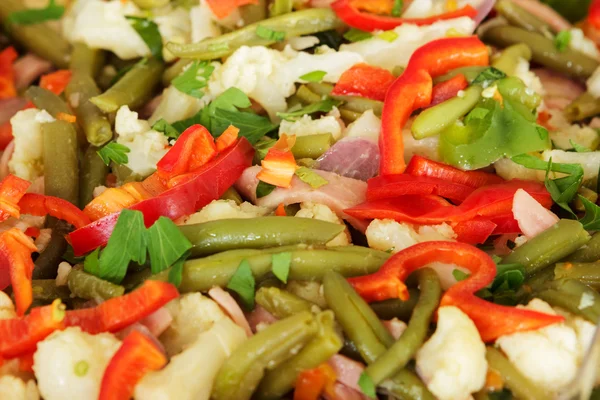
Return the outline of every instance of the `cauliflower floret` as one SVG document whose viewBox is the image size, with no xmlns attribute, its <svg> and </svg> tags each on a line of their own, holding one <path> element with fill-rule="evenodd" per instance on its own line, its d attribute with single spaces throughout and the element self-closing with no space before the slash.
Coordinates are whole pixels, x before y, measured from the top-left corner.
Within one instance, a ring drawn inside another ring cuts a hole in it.
<svg viewBox="0 0 600 400">
<path fill-rule="evenodd" d="M 395 41 L 390 42 L 375 36 L 370 39 L 340 46 L 340 51 L 348 51 L 360 54 L 368 64 L 379 66 L 391 70 L 397 66 L 406 66 L 413 52 L 420 47 L 433 40 L 445 37 L 448 31 L 452 30 L 459 34 L 466 35 L 471 35 L 475 29 L 475 22 L 469 17 L 458 18 L 436 22 L 430 25 L 420 26 L 409 24 L 403 24 L 395 28 L 394 31 L 398 36 Z M 412 4 L 420 3 L 420 1 L 413 1 Z"/>
<path fill-rule="evenodd" d="M 542 153 L 542 159 L 545 161 L 549 161 L 551 157 L 553 163 L 558 163 L 579 164 L 583 167 L 584 173 L 584 180 L 595 179 L 598 175 L 598 171 L 600 167 L 600 151 L 577 153 L 579 152 L 569 152 L 561 150 L 547 150 Z M 544 181 L 545 171 L 537 171 L 538 180 Z"/>
<path fill-rule="evenodd" d="M 139 8 L 132 2 L 123 2 L 119 0 L 114 0 L 106 2 L 101 0 L 87 0 L 81 7 L 80 11 L 74 17 L 72 25 L 65 25 L 65 35 L 72 42 L 80 41 L 92 48 L 110 50 L 122 59 L 132 59 L 150 55 L 150 50 L 144 41 L 131 25 L 125 16 L 135 16 L 140 14 Z"/>
<path fill-rule="evenodd" d="M 416 354 L 416 365 L 418 374 L 426 384 L 429 390 L 440 400 L 463 400 L 469 398 L 470 394 L 481 389 L 485 383 L 487 368 L 487 362 L 485 356 L 485 346 L 474 323 L 459 308 L 452 306 L 445 306 L 438 309 L 438 321 L 436 331 Z"/>
<path fill-rule="evenodd" d="M 5 319 L 10 319 L 16 317 L 15 307 L 12 301 L 8 295 L 4 292 L 0 290 L 0 320 Z"/>
<path fill-rule="evenodd" d="M 541 95 L 545 95 L 545 90 L 538 76 L 530 70 L 530 65 L 529 61 L 524 58 L 520 57 L 517 62 L 515 69 L 515 76 L 522 80 L 527 87 L 533 90 L 537 93 Z"/>
<path fill-rule="evenodd" d="M 150 118 L 148 122 L 152 124 L 161 119 L 165 119 L 169 123 L 183 120 L 194 116 L 199 110 L 205 106 L 212 100 L 212 96 L 206 90 L 204 96 L 200 99 L 189 95 L 180 91 L 173 86 L 170 86 L 163 91 L 160 103 Z M 213 66 L 221 66 L 217 63 L 213 63 Z"/>
<path fill-rule="evenodd" d="M 357 120 L 348 125 L 345 134 L 346 137 L 355 137 L 368 139 L 378 143 L 380 131 L 381 131 L 381 120 L 376 116 L 372 110 L 368 110 L 361 115 Z"/>
<path fill-rule="evenodd" d="M 569 30 L 570 34 L 569 47 L 574 50 L 578 51 L 591 57 L 597 60 L 600 58 L 600 53 L 597 48 L 595 43 L 591 40 L 585 36 L 582 30 L 578 28 L 573 28 Z"/>
<path fill-rule="evenodd" d="M 501 177 L 507 180 L 515 179 L 532 180 L 537 180 L 538 178 L 537 171 L 525 167 L 512 161 L 512 160 L 508 158 L 504 158 L 497 161 L 493 164 L 497 174 Z"/>
<path fill-rule="evenodd" d="M 169 327 L 159 338 L 165 347 L 168 355 L 172 356 L 179 353 L 187 348 L 196 341 L 199 335 L 212 327 L 214 323 L 226 317 L 225 313 L 221 309 L 215 302 L 199 293 L 192 293 L 183 296 L 167 304 L 167 308 L 173 317 L 173 321 Z"/>
<path fill-rule="evenodd" d="M 14 376 L 5 375 L 0 378 L 0 399 L 15 400 L 37 400 L 40 398 L 36 384 L 33 380 L 29 380 L 26 382 Z"/>
<path fill-rule="evenodd" d="M 33 108 L 17 112 L 10 121 L 14 138 L 14 152 L 8 164 L 9 172 L 21 178 L 31 181 L 43 175 L 43 144 L 41 127 L 43 123 L 51 122 L 55 119 L 44 110 L 40 110 Z"/>
<path fill-rule="evenodd" d="M 550 116 L 548 123 L 557 129 L 549 132 L 550 138 L 555 146 L 560 149 L 567 150 L 573 149 L 573 145 L 572 142 L 590 149 L 596 149 L 600 143 L 600 139 L 596 130 L 587 126 L 583 126 L 575 124 L 571 125 L 566 119 L 562 110 L 549 110 Z"/>
<path fill-rule="evenodd" d="M 82 332 L 80 328 L 67 328 L 66 330 L 54 333 L 38 344 L 34 357 L 34 363 L 33 367 L 42 397 L 46 400 L 83 399 L 94 399 L 98 397 L 103 374 L 110 360 L 122 343 L 111 334 L 105 333 L 97 335 L 92 335 Z"/>
<path fill-rule="evenodd" d="M 165 155 L 168 150 L 168 140 L 162 133 L 152 130 L 148 122 L 143 120 L 138 120 L 138 113 L 132 111 L 126 106 L 122 106 L 117 112 L 115 124 L 115 129 L 118 135 L 117 139 L 117 143 L 127 146 L 131 150 L 128 154 L 128 163 L 124 164 L 135 173 L 141 176 L 147 176 L 156 170 L 156 165 L 161 158 Z"/>
<path fill-rule="evenodd" d="M 153 20 L 157 25 L 163 41 L 163 43 L 171 42 L 184 44 L 191 42 L 191 26 L 190 13 L 182 7 L 171 8 L 167 7 L 168 12 L 154 17 Z M 176 58 L 165 46 L 163 49 L 163 56 L 166 61 L 171 61 Z"/>
<path fill-rule="evenodd" d="M 238 206 L 233 200 L 214 200 L 197 213 L 193 214 L 186 220 L 185 224 L 194 224 L 217 220 L 223 219 L 242 218 L 253 218 L 266 215 L 269 211 L 266 207 L 255 206 L 251 203 L 245 202 Z"/>
<path fill-rule="evenodd" d="M 192 42 L 195 43 L 205 39 L 215 37 L 221 35 L 221 30 L 215 22 L 215 18 L 210 8 L 206 3 L 206 0 L 201 0 L 201 5 L 192 7 L 190 11 L 192 35 Z"/>
<path fill-rule="evenodd" d="M 533 331 L 521 332 L 503 336 L 497 339 L 496 343 L 520 372 L 534 383 L 551 391 L 555 392 L 568 385 L 575 376 L 583 354 L 580 347 L 576 330 L 564 323 L 558 323 Z M 549 304 L 539 299 L 534 299 L 526 306 L 521 308 L 538 311 L 548 314 L 557 315 Z"/>
<path fill-rule="evenodd" d="M 223 318 L 216 322 L 206 331 L 200 334 L 191 346 L 181 353 L 173 357 L 168 365 L 160 371 L 148 373 L 135 388 L 135 400 L 168 400 L 172 399 L 185 400 L 209 400 L 214 380 L 220 368 L 225 361 L 247 338 L 244 330 L 228 318 Z"/>
<path fill-rule="evenodd" d="M 295 217 L 314 219 L 344 225 L 343 221 L 326 205 L 308 202 L 300 204 L 301 209 L 296 213 Z M 350 235 L 347 228 L 325 245 L 331 247 L 336 246 L 345 246 L 351 244 Z"/>
<path fill-rule="evenodd" d="M 72 270 L 72 266 L 67 262 L 62 261 L 59 265 L 57 271 L 57 276 L 55 280 L 56 284 L 56 286 L 66 286 L 68 283 L 68 277 Z"/>
<path fill-rule="evenodd" d="M 600 67 L 598 67 L 586 82 L 588 91 L 591 94 L 596 98 L 600 98 Z"/>
<path fill-rule="evenodd" d="M 404 157 L 407 164 L 409 163 L 413 155 L 419 155 L 435 161 L 440 161 L 441 159 L 439 151 L 439 135 L 421 139 L 415 139 L 411 131 L 413 119 L 410 119 L 404 127 L 402 131 L 404 146 L 405 146 Z"/>
<path fill-rule="evenodd" d="M 417 1 L 412 1 L 401 16 L 404 18 L 424 18 L 445 13 L 449 11 L 448 2 L 444 1 L 428 0 L 421 0 Z M 467 5 L 470 5 L 476 8 L 483 0 L 458 0 L 453 2 L 456 8 L 461 8 Z"/>
<path fill-rule="evenodd" d="M 331 115 L 325 116 L 314 120 L 308 115 L 304 115 L 303 117 L 295 121 L 282 120 L 279 130 L 279 135 L 286 134 L 300 136 L 306 136 L 330 133 L 334 138 L 336 140 L 340 139 L 342 135 L 342 127 L 336 117 Z"/>
</svg>

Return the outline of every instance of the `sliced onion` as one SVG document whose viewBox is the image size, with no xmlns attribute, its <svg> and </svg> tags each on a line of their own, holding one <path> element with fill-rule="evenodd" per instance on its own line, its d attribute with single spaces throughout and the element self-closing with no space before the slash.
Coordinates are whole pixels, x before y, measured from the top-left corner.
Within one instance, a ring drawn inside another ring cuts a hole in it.
<svg viewBox="0 0 600 400">
<path fill-rule="evenodd" d="M 477 25 L 481 23 L 489 14 L 493 8 L 496 2 L 496 0 L 483 0 L 481 4 L 476 8 L 478 12 L 474 19 L 474 20 Z"/>
<path fill-rule="evenodd" d="M 333 172 L 345 177 L 365 181 L 377 175 L 380 157 L 378 145 L 374 142 L 370 140 L 361 138 L 345 138 L 336 143 L 317 160 L 317 168 L 321 170 Z"/>
</svg>

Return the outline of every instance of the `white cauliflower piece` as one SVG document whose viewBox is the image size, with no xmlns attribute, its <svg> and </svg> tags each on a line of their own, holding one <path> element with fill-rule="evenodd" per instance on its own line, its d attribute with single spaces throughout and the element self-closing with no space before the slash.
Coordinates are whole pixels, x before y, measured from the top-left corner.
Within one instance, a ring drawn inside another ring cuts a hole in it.
<svg viewBox="0 0 600 400">
<path fill-rule="evenodd" d="M 353 65 L 364 62 L 363 57 L 359 54 L 349 51 L 341 51 L 337 52 L 333 49 L 319 54 L 311 54 L 304 52 L 292 52 L 290 48 L 286 48 L 286 54 L 292 56 L 282 69 L 276 70 L 276 80 L 283 83 L 290 82 L 304 82 L 299 78 L 308 73 L 315 71 L 323 71 L 327 72 L 323 79 L 324 82 L 329 82 L 334 83 L 338 81 L 343 72 L 351 68 Z"/>
<path fill-rule="evenodd" d="M 0 377 L 0 399 L 15 400 L 37 400 L 40 398 L 36 383 L 32 380 L 24 381 L 14 376 L 7 375 Z"/>
<path fill-rule="evenodd" d="M 520 372 L 534 383 L 551 391 L 555 392 L 568 385 L 575 376 L 582 357 L 582 354 L 578 340 L 577 332 L 565 323 L 558 323 L 533 331 L 521 332 L 503 336 L 497 339 L 496 343 Z M 549 304 L 539 299 L 534 299 L 526 306 L 521 308 L 538 311 L 548 314 L 557 315 Z"/>
<path fill-rule="evenodd" d="M 16 317 L 15 307 L 10 297 L 4 292 L 0 290 L 0 320 L 5 319 L 10 319 Z"/>
<path fill-rule="evenodd" d="M 404 18 L 424 18 L 448 12 L 448 2 L 436 0 L 421 0 L 417 1 L 412 1 L 401 16 Z M 453 2 L 456 8 L 461 8 L 469 4 L 476 8 L 481 4 L 482 0 L 458 0 Z"/>
<path fill-rule="evenodd" d="M 562 110 L 549 110 L 550 115 L 549 124 L 557 129 L 549 132 L 550 138 L 555 146 L 556 147 L 563 150 L 569 150 L 574 148 L 572 142 L 590 149 L 596 149 L 600 143 L 600 139 L 596 130 L 587 126 L 583 126 L 576 124 L 570 124 L 565 117 Z"/>
<path fill-rule="evenodd" d="M 304 115 L 303 117 L 295 121 L 282 120 L 279 130 L 279 135 L 286 134 L 300 136 L 306 136 L 329 133 L 333 136 L 335 140 L 339 140 L 342 135 L 342 127 L 337 118 L 331 115 L 324 116 L 318 119 L 313 119 L 308 115 Z"/>
<path fill-rule="evenodd" d="M 406 66 L 413 52 L 425 44 L 433 40 L 445 37 L 450 29 L 461 35 L 471 35 L 475 29 L 475 23 L 470 17 L 461 17 L 461 18 L 439 21 L 430 25 L 420 26 L 409 24 L 402 24 L 394 29 L 399 38 L 391 42 L 380 38 L 376 36 L 370 39 L 349 44 L 345 44 L 340 47 L 340 51 L 348 51 L 360 54 L 368 64 L 379 66 L 391 70 L 397 66 Z M 419 1 L 413 1 L 412 4 L 422 3 Z"/>
<path fill-rule="evenodd" d="M 173 86 L 170 86 L 164 90 L 159 104 L 153 113 L 148 122 L 152 124 L 161 119 L 165 119 L 169 123 L 183 120 L 194 116 L 198 111 L 209 103 L 213 98 L 206 90 L 204 96 L 200 99 L 189 95 L 180 91 Z M 219 65 L 217 62 L 212 65 Z"/>
<path fill-rule="evenodd" d="M 217 220 L 223 219 L 242 218 L 251 218 L 260 217 L 265 215 L 270 211 L 265 207 L 255 206 L 249 202 L 245 202 L 238 206 L 233 200 L 214 200 L 197 213 L 193 214 L 186 220 L 185 224 L 194 224 Z"/>
<path fill-rule="evenodd" d="M 527 87 L 533 90 L 537 93 L 541 95 L 545 95 L 545 90 L 538 76 L 530 70 L 530 65 L 529 61 L 524 58 L 520 57 L 519 58 L 515 67 L 515 72 L 514 76 L 522 80 Z"/>
<path fill-rule="evenodd" d="M 381 120 L 376 116 L 372 110 L 368 110 L 361 115 L 357 120 L 348 125 L 345 132 L 345 137 L 352 137 L 368 139 L 378 143 L 380 131 L 381 131 Z"/>
<path fill-rule="evenodd" d="M 66 286 L 68 283 L 68 277 L 70 273 L 72 270 L 72 266 L 67 262 L 62 261 L 59 265 L 57 271 L 57 276 L 55 280 L 56 284 L 56 286 Z"/>
<path fill-rule="evenodd" d="M 93 399 L 98 398 L 101 383 L 104 372 L 110 360 L 122 343 L 111 334 L 105 333 L 94 335 L 82 332 L 80 328 L 71 327 L 63 331 L 55 332 L 38 344 L 34 357 L 34 363 L 33 368 L 42 397 L 46 400 L 85 399 Z"/>
<path fill-rule="evenodd" d="M 404 153 L 404 157 L 407 164 L 409 163 L 413 155 L 419 155 L 435 161 L 440 161 L 441 159 L 439 151 L 439 135 L 430 137 L 423 139 L 415 139 L 411 131 L 413 119 L 410 119 L 404 127 L 402 131 L 404 146 L 405 146 Z"/>
<path fill-rule="evenodd" d="M 515 179 L 532 180 L 537 180 L 538 176 L 537 171 L 525 167 L 512 161 L 512 160 L 508 158 L 504 158 L 497 161 L 493 164 L 496 172 L 499 176 L 507 180 Z"/>
<path fill-rule="evenodd" d="M 161 158 L 165 155 L 168 150 L 168 140 L 166 136 L 159 132 L 152 130 L 148 122 L 143 120 L 138 120 L 138 113 L 130 111 L 127 106 L 122 106 L 117 112 L 115 124 L 115 129 L 118 135 L 117 139 L 117 143 L 127 146 L 131 150 L 128 154 L 128 162 L 126 166 L 131 169 L 134 173 L 144 177 L 149 175 L 156 170 L 156 165 Z"/>
<path fill-rule="evenodd" d="M 315 46 L 320 42 L 319 38 L 315 36 L 302 36 L 298 37 L 292 37 L 287 39 L 286 42 L 290 45 L 293 50 L 299 51 L 307 49 Z"/>
<path fill-rule="evenodd" d="M 598 67 L 586 82 L 587 87 L 587 91 L 591 94 L 596 98 L 600 98 L 600 67 Z"/>
<path fill-rule="evenodd" d="M 593 179 L 597 177 L 600 166 L 600 151 L 576 153 L 578 152 L 569 152 L 561 150 L 547 150 L 542 153 L 542 159 L 545 161 L 549 161 L 551 157 L 553 163 L 558 163 L 579 164 L 583 167 L 584 173 L 584 180 Z M 538 179 L 542 181 L 544 180 L 545 171 L 537 171 Z"/>
<path fill-rule="evenodd" d="M 210 329 L 214 323 L 228 317 L 215 302 L 199 293 L 190 293 L 170 302 L 166 306 L 173 318 L 173 322 L 159 338 L 165 347 L 168 355 L 172 356 L 179 353 L 187 348 L 196 341 L 200 334 Z"/>
<path fill-rule="evenodd" d="M 437 327 L 435 332 L 416 354 L 416 362 L 417 372 L 432 393 L 440 400 L 462 400 L 470 398 L 470 394 L 479 390 L 484 386 L 487 372 L 487 362 L 485 356 L 485 346 L 474 323 L 459 308 L 452 306 L 439 307 Z"/>
<path fill-rule="evenodd" d="M 581 29 L 577 28 L 573 28 L 569 30 L 570 34 L 569 47 L 574 50 L 578 51 L 591 57 L 597 60 L 600 58 L 600 53 L 597 48 L 595 43 L 590 39 L 586 37 Z"/>
<path fill-rule="evenodd" d="M 162 370 L 148 373 L 135 387 L 135 400 L 168 400 L 172 399 L 185 400 L 208 400 L 212 389 L 212 385 L 219 370 L 225 361 L 247 338 L 244 330 L 228 318 L 223 318 L 216 322 L 206 331 L 200 334 L 190 347 L 181 353 L 173 357 L 168 365 Z"/>
<path fill-rule="evenodd" d="M 205 39 L 215 37 L 221 35 L 221 30 L 215 22 L 215 19 L 213 14 L 205 0 L 202 0 L 200 5 L 192 7 L 190 11 L 192 36 L 192 42 L 194 43 L 199 42 Z"/>
<path fill-rule="evenodd" d="M 43 175 L 43 154 L 42 123 L 53 122 L 54 118 L 44 110 L 40 110 L 33 108 L 17 112 L 10 120 L 14 139 L 14 151 L 12 156 L 8 163 L 9 172 L 28 181 L 32 181 Z"/>
<path fill-rule="evenodd" d="M 181 7 L 177 7 L 173 8 L 167 7 L 168 12 L 154 17 L 153 20 L 157 25 L 164 44 L 171 42 L 183 44 L 191 42 L 191 38 L 192 30 L 190 12 Z M 163 47 L 163 56 L 166 61 L 173 61 L 176 57 L 165 47 Z"/>
<path fill-rule="evenodd" d="M 295 217 L 314 219 L 344 225 L 343 221 L 326 205 L 308 202 L 300 204 L 301 209 L 296 213 Z M 345 246 L 351 244 L 350 235 L 347 228 L 325 245 L 331 247 L 336 246 Z"/>
<path fill-rule="evenodd" d="M 81 41 L 90 47 L 112 51 L 121 59 L 132 59 L 150 55 L 150 49 L 125 17 L 141 15 L 139 8 L 131 1 L 123 2 L 116 0 L 106 2 L 101 0 L 87 0 L 75 16 L 72 26 L 64 26 L 67 38 L 72 42 Z"/>
</svg>

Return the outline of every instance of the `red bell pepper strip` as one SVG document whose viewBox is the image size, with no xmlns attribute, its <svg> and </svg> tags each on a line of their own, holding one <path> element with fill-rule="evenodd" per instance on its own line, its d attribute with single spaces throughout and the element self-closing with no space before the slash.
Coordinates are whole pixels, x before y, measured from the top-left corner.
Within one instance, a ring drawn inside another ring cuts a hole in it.
<svg viewBox="0 0 600 400">
<path fill-rule="evenodd" d="M 65 200 L 56 197 L 30 193 L 28 193 L 23 196 L 18 205 L 22 213 L 37 216 L 44 216 L 49 215 L 68 222 L 76 228 L 80 228 L 91 223 L 90 218 L 81 210 L 71 203 Z"/>
<path fill-rule="evenodd" d="M 57 95 L 62 94 L 68 85 L 71 79 L 72 73 L 70 70 L 59 70 L 49 74 L 43 75 L 40 80 L 40 87 L 50 91 Z"/>
<path fill-rule="evenodd" d="M 490 236 L 496 232 L 497 224 L 488 219 L 482 218 L 475 218 L 475 219 L 458 223 L 458 224 L 453 225 L 453 230 L 457 236 L 456 241 L 473 245 L 485 243 Z"/>
<path fill-rule="evenodd" d="M 132 398 L 135 386 L 148 372 L 160 370 L 167 364 L 167 359 L 164 353 L 146 336 L 138 331 L 133 330 L 123 341 L 121 346 L 114 355 L 110 361 L 104 373 L 102 380 L 100 389 L 99 400 L 128 400 Z"/>
<path fill-rule="evenodd" d="M 258 4 L 258 0 L 207 0 L 207 3 L 211 9 L 213 13 L 218 19 L 222 19 L 226 17 L 238 8 L 244 5 L 251 4 Z"/>
<path fill-rule="evenodd" d="M 104 332 L 116 332 L 130 325 L 151 314 L 172 300 L 179 296 L 176 287 L 169 283 L 157 281 L 147 280 L 137 289 L 125 295 L 107 300 L 95 307 L 67 311 L 64 321 L 65 327 L 75 326 L 79 327 L 84 331 L 91 334 L 96 334 Z"/>
<path fill-rule="evenodd" d="M 0 182 L 0 222 L 4 221 L 10 217 L 19 218 L 20 216 L 20 210 L 18 204 L 31 184 L 30 182 L 11 174 L 9 175 Z"/>
<path fill-rule="evenodd" d="M 144 186 L 144 182 L 130 182 L 118 187 L 108 189 L 88 203 L 82 212 L 92 221 L 97 220 L 115 212 L 119 212 L 123 209 L 129 207 L 146 199 L 153 197 L 152 193 L 148 192 Z"/>
<path fill-rule="evenodd" d="M 216 147 L 218 152 L 222 152 L 235 144 L 238 138 L 240 130 L 231 124 L 216 140 Z"/>
<path fill-rule="evenodd" d="M 143 201 L 129 208 L 141 211 L 144 215 L 146 227 L 151 226 L 161 215 L 175 220 L 183 216 L 191 214 L 212 201 L 220 198 L 226 190 L 234 184 L 245 169 L 251 166 L 255 150 L 245 137 L 238 139 L 237 144 L 227 150 L 195 172 L 187 175 L 187 180 L 157 196 Z M 118 219 L 118 213 L 114 213 L 70 233 L 69 238 L 76 255 L 82 255 L 106 244 Z"/>
<path fill-rule="evenodd" d="M 31 238 L 26 235 L 20 230 L 16 228 L 12 228 L 0 234 L 0 262 L 3 264 L 2 269 L 8 268 L 8 274 L 10 277 L 10 281 L 15 299 L 17 314 L 19 316 L 23 316 L 33 301 L 32 283 L 32 275 L 34 264 L 30 254 L 37 252 L 37 248 L 34 244 Z"/>
<path fill-rule="evenodd" d="M 354 66 L 342 74 L 330 95 L 343 96 L 357 96 L 380 101 L 384 101 L 387 90 L 396 79 L 392 73 L 385 69 L 362 63 Z"/>
<path fill-rule="evenodd" d="M 334 393 L 334 385 L 336 381 L 336 374 L 332 367 L 327 364 L 323 364 L 316 368 L 302 371 L 298 376 L 295 386 L 293 400 L 319 400 L 323 391 L 331 395 Z"/>
<path fill-rule="evenodd" d="M 276 209 L 275 211 L 275 215 L 278 216 L 287 216 L 287 211 L 286 213 L 285 207 L 283 203 L 280 203 Z"/>
<path fill-rule="evenodd" d="M 394 255 L 375 274 L 348 279 L 356 290 L 367 302 L 380 301 L 392 298 L 408 299 L 409 294 L 404 281 L 411 273 L 434 262 L 459 265 L 470 271 L 471 275 L 466 279 L 455 284 L 446 291 L 441 300 L 440 306 L 456 306 L 468 315 L 474 322 L 484 342 L 491 342 L 501 336 L 519 332 L 538 329 L 565 320 L 562 316 L 545 314 L 528 310 L 494 304 L 476 297 L 474 293 L 490 284 L 496 276 L 496 265 L 489 255 L 473 246 L 456 242 L 436 241 L 416 244 Z"/>
<path fill-rule="evenodd" d="M 392 85 L 388 90 L 384 104 L 382 116 L 382 130 L 379 143 L 381 156 L 380 167 L 380 175 L 399 174 L 405 171 L 404 148 L 402 130 L 413 111 L 427 106 L 431 103 L 432 93 L 432 78 L 446 73 L 453 69 L 466 66 L 489 65 L 489 56 L 486 46 L 475 36 L 460 38 L 443 38 L 428 43 L 414 52 L 405 71 Z"/>
<path fill-rule="evenodd" d="M 17 93 L 14 80 L 14 73 L 13 62 L 17 59 L 18 55 L 14 47 L 10 46 L 0 52 L 0 99 L 4 99 L 16 97 Z"/>
<path fill-rule="evenodd" d="M 595 29 L 600 29 L 600 0 L 592 0 L 591 4 L 590 5 L 587 20 Z"/>
<path fill-rule="evenodd" d="M 421 176 L 414 176 L 406 174 L 402 174 L 379 176 L 368 180 L 367 201 L 373 201 L 382 199 L 393 198 L 405 195 L 437 195 L 455 202 L 459 203 L 465 200 L 476 188 L 435 177 Z"/>
<path fill-rule="evenodd" d="M 432 100 L 430 106 L 434 106 L 445 101 L 450 99 L 456 97 L 459 91 L 464 90 L 469 84 L 467 80 L 463 74 L 459 74 L 454 77 L 446 81 L 440 83 L 434 86 L 432 90 Z"/>
<path fill-rule="evenodd" d="M 62 328 L 65 315 L 64 307 L 57 298 L 51 305 L 33 308 L 30 313 L 23 317 L 0 320 L 0 357 L 7 359 L 18 357 L 29 353 L 35 351 L 37 343 L 45 338 L 53 332 Z"/>
<path fill-rule="evenodd" d="M 287 188 L 291 187 L 291 182 L 297 168 L 297 164 L 291 150 L 295 143 L 296 138 L 295 135 L 290 136 L 282 134 L 276 144 L 270 148 L 265 158 L 261 161 L 262 169 L 257 175 L 258 180 L 280 187 Z"/>
<path fill-rule="evenodd" d="M 418 155 L 414 155 L 411 159 L 406 169 L 405 173 L 415 176 L 430 177 L 439 178 L 448 181 L 469 186 L 473 188 L 478 188 L 489 185 L 503 183 L 504 179 L 494 174 L 478 171 L 464 171 L 442 163 L 430 160 Z"/>
<path fill-rule="evenodd" d="M 173 146 L 157 164 L 157 171 L 159 176 L 163 179 L 168 180 L 176 176 L 182 175 L 196 170 L 214 158 L 217 154 L 217 150 L 214 139 L 205 127 L 201 125 L 193 125 L 184 131 Z"/>
<path fill-rule="evenodd" d="M 349 26 L 365 31 L 384 30 L 391 30 L 403 24 L 426 25 L 430 25 L 438 21 L 452 19 L 467 16 L 473 19 L 478 13 L 472 6 L 468 5 L 457 10 L 425 18 L 401 18 L 371 14 L 362 12 L 352 4 L 352 0 L 337 0 L 330 6 L 341 20 Z"/>
</svg>

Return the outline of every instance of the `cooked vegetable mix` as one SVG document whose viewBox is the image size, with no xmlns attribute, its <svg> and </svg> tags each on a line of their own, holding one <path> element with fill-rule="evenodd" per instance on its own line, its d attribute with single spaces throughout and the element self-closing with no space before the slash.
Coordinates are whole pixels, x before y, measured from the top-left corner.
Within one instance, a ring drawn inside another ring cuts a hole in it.
<svg viewBox="0 0 600 400">
<path fill-rule="evenodd" d="M 1 0 L 0 9 L 0 399 L 22 400 L 286 399 L 303 400 L 405 399 L 410 400 L 518 399 L 529 400 L 593 398 L 600 392 L 597 374 L 600 314 L 600 65 L 600 0 L 563 1 L 535 0 Z"/>
</svg>

